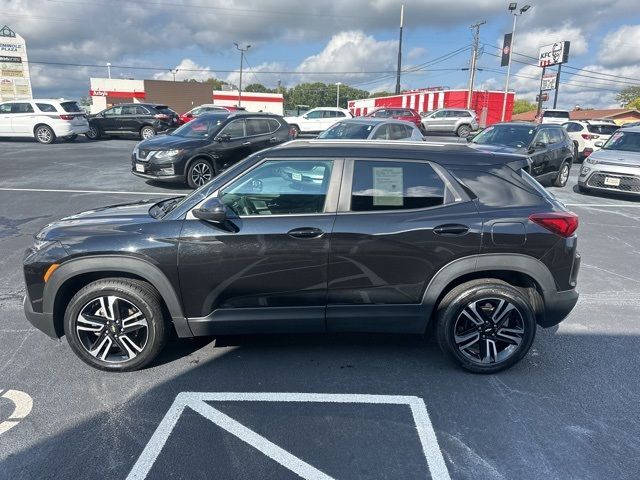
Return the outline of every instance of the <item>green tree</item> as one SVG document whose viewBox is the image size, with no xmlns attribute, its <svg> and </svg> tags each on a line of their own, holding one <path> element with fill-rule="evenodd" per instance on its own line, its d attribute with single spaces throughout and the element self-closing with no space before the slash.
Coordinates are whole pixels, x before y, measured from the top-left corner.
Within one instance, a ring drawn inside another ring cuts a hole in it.
<svg viewBox="0 0 640 480">
<path fill-rule="evenodd" d="M 307 105 L 311 108 L 326 106 L 335 106 L 338 86 L 334 84 L 327 84 L 320 82 L 314 82 L 299 84 L 284 91 L 285 109 L 294 110 L 297 105 Z M 348 101 L 363 98 L 368 98 L 370 92 L 345 85 L 340 85 L 340 91 L 339 106 L 347 109 Z"/>
<path fill-rule="evenodd" d="M 625 107 L 627 106 L 632 102 L 640 97 L 640 86 L 630 86 L 622 90 L 616 95 L 616 99 L 619 103 L 621 105 Z"/>
<path fill-rule="evenodd" d="M 376 92 L 370 93 L 369 97 L 372 98 L 384 97 L 389 96 L 395 95 L 395 93 L 394 92 L 382 91 L 378 91 L 380 92 Z"/>
<path fill-rule="evenodd" d="M 249 92 L 260 93 L 277 93 L 276 89 L 271 89 L 259 83 L 252 83 L 243 88 L 243 91 Z"/>
<path fill-rule="evenodd" d="M 513 114 L 517 114 L 535 110 L 537 110 L 537 105 L 526 100 L 522 99 L 518 99 L 514 101 Z"/>
<path fill-rule="evenodd" d="M 626 108 L 640 110 L 640 97 L 638 97 L 626 104 Z"/>
</svg>

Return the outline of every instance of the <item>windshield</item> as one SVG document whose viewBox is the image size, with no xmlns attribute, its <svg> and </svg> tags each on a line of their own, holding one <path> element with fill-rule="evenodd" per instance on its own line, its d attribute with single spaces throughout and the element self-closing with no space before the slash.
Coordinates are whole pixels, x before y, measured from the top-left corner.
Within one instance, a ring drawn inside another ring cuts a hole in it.
<svg viewBox="0 0 640 480">
<path fill-rule="evenodd" d="M 535 132 L 535 127 L 528 125 L 496 125 L 486 129 L 473 138 L 472 143 L 482 145 L 498 145 L 518 148 L 522 148 L 530 144 Z"/>
<path fill-rule="evenodd" d="M 83 112 L 83 111 L 78 104 L 74 101 L 69 101 L 71 102 L 61 102 L 60 104 L 64 111 L 67 112 L 71 113 L 76 112 Z"/>
<path fill-rule="evenodd" d="M 228 115 L 207 115 L 196 119 L 183 125 L 170 134 L 176 136 L 188 138 L 198 138 L 200 139 L 213 138 Z"/>
<path fill-rule="evenodd" d="M 321 133 L 317 138 L 326 139 L 367 139 L 369 136 L 374 126 L 366 123 L 340 122 Z"/>
<path fill-rule="evenodd" d="M 543 117 L 550 118 L 556 118 L 569 119 L 569 112 L 565 111 L 547 111 L 543 113 Z"/>
<path fill-rule="evenodd" d="M 616 131 L 610 138 L 603 147 L 603 149 L 610 150 L 628 151 L 633 152 L 640 153 L 640 132 L 630 132 Z"/>
</svg>

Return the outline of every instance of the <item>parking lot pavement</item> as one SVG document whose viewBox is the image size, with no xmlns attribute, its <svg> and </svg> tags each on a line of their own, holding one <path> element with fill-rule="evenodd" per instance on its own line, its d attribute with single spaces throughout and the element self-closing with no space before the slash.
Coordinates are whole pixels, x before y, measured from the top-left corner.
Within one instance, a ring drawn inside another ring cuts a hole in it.
<svg viewBox="0 0 640 480">
<path fill-rule="evenodd" d="M 303 336 L 297 335 L 224 337 L 170 342 L 158 361 L 143 371 L 116 375 L 90 369 L 74 356 L 64 341 L 56 342 L 33 329 L 23 317 L 21 257 L 34 232 L 52 220 L 87 208 L 186 191 L 179 186 L 150 184 L 130 174 L 129 156 L 134 140 L 109 140 L 95 143 L 41 145 L 30 142 L 0 142 L 0 396 L 0 479 L 102 478 L 156 478 L 275 478 L 344 478 L 567 479 L 637 478 L 640 430 L 636 408 L 640 400 L 640 373 L 637 364 L 640 329 L 640 203 L 627 198 L 582 195 L 574 191 L 576 168 L 566 188 L 550 190 L 580 216 L 579 245 L 583 260 L 579 279 L 580 303 L 558 328 L 539 330 L 531 353 L 513 369 L 490 377 L 465 373 L 443 358 L 432 338 L 362 335 Z M 290 401 L 293 393 L 384 395 L 416 398 L 424 404 L 435 435 L 422 444 L 420 423 L 407 405 Z M 204 400 L 177 413 L 170 407 L 186 396 L 181 392 L 235 392 L 246 400 Z M 284 393 L 282 402 L 251 400 L 250 392 Z M 147 470 L 133 470 L 154 447 L 158 453 Z M 446 470 L 433 470 L 439 454 Z M 52 190 L 77 190 L 121 193 L 84 193 Z M 7 392 L 22 392 L 33 401 L 29 409 L 26 397 Z M 14 422 L 11 428 L 3 430 L 4 421 Z"/>
</svg>

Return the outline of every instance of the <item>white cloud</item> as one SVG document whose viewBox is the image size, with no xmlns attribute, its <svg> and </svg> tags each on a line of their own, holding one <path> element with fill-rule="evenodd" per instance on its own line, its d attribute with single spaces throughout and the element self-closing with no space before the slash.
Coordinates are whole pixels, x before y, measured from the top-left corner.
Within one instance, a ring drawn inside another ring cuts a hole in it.
<svg viewBox="0 0 640 480">
<path fill-rule="evenodd" d="M 254 66 L 247 63 L 244 67 L 243 72 L 243 86 L 245 87 L 250 84 L 259 83 L 269 87 L 276 87 L 278 80 L 285 80 L 289 76 L 270 73 L 261 73 L 259 72 L 287 71 L 286 66 L 277 62 L 265 62 Z M 237 86 L 239 83 L 239 71 L 229 73 L 226 77 L 225 81 Z"/>
<path fill-rule="evenodd" d="M 205 67 L 198 64 L 191 59 L 185 58 L 174 68 L 176 81 L 182 81 L 192 79 L 203 81 L 216 75 L 213 72 L 210 67 Z M 160 72 L 153 75 L 153 79 L 160 80 L 174 80 L 174 74 L 170 71 L 166 72 Z"/>
<path fill-rule="evenodd" d="M 620 65 L 632 65 L 640 62 L 640 25 L 623 25 L 622 27 L 606 35 L 602 42 L 598 57 L 602 64 L 615 66 Z"/>
</svg>

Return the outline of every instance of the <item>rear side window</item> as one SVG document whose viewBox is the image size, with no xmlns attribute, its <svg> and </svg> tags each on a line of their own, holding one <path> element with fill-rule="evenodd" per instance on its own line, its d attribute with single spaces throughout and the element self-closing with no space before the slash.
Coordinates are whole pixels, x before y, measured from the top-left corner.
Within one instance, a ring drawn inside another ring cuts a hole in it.
<svg viewBox="0 0 640 480">
<path fill-rule="evenodd" d="M 275 119 L 268 119 L 269 126 L 270 132 L 274 132 L 279 129 L 281 125 L 279 121 Z"/>
<path fill-rule="evenodd" d="M 42 112 L 57 112 L 57 111 L 54 105 L 50 104 L 42 103 L 36 103 L 37 108 Z"/>
<path fill-rule="evenodd" d="M 468 111 L 460 111 L 459 114 L 460 117 L 472 117 L 472 114 Z"/>
<path fill-rule="evenodd" d="M 61 102 L 60 105 L 65 112 L 74 113 L 79 113 L 83 112 L 83 111 L 79 105 L 74 101 L 70 101 L 72 102 Z"/>
<path fill-rule="evenodd" d="M 247 136 L 261 135 L 270 133 L 270 128 L 269 123 L 267 119 L 247 119 L 246 124 Z"/>
<path fill-rule="evenodd" d="M 561 129 L 553 128 L 554 129 L 549 129 L 548 133 L 549 135 L 549 143 L 554 144 L 562 142 L 564 138 L 563 132 Z"/>
<path fill-rule="evenodd" d="M 12 103 L 12 108 L 11 113 L 32 113 L 35 111 L 30 103 L 14 103 L 13 105 Z"/>
<path fill-rule="evenodd" d="M 392 161 L 371 161 L 357 160 L 354 166 L 351 201 L 351 211 L 358 212 L 426 208 L 442 205 L 444 201 L 445 184 L 442 180 L 428 163 Z"/>
<path fill-rule="evenodd" d="M 606 135 L 611 135 L 620 128 L 616 125 L 588 125 L 587 128 L 590 133 Z"/>
</svg>

